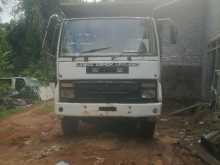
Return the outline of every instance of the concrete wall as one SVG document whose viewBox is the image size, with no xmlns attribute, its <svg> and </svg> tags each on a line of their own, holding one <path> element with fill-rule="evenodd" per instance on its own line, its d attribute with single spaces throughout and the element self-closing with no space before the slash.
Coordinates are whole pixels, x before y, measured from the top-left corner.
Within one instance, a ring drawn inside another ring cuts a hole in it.
<svg viewBox="0 0 220 165">
<path fill-rule="evenodd" d="M 211 40 L 219 36 L 220 36 L 220 9 L 219 11 L 220 4 L 220 0 L 208 0 L 206 4 L 207 8 L 205 11 L 206 13 L 206 35 L 206 49 L 210 40 Z M 207 48 L 206 50 L 203 59 L 203 82 L 203 96 L 207 98 L 209 97 L 210 93 L 210 88 L 212 81 L 212 60 L 212 56 L 208 55 L 207 52 Z"/>
<path fill-rule="evenodd" d="M 209 39 L 214 37 L 220 33 L 220 0 L 209 0 L 208 4 L 207 5 L 208 8 L 207 13 L 207 36 Z"/>
<path fill-rule="evenodd" d="M 185 98 L 202 99 L 202 61 L 206 45 L 205 40 L 205 14 L 204 12 L 205 8 L 205 4 L 203 0 L 183 0 L 169 7 L 160 10 L 157 17 L 171 17 L 175 22 L 178 28 L 178 45 L 172 45 L 168 43 L 163 43 L 162 50 L 162 67 L 163 65 L 162 74 L 162 79 L 164 87 L 164 93 L 165 97 L 178 98 Z"/>
</svg>

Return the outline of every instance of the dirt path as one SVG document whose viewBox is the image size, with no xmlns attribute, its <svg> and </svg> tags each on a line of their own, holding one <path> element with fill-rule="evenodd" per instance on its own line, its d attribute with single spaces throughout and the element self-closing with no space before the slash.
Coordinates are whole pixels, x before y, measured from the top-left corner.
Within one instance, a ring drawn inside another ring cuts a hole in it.
<svg viewBox="0 0 220 165">
<path fill-rule="evenodd" d="M 0 165 L 54 165 L 59 161 L 63 160 L 67 161 L 72 165 L 203 165 L 201 162 L 186 151 L 177 147 L 176 145 L 177 139 L 175 138 L 178 131 L 173 128 L 170 128 L 169 122 L 162 120 L 157 129 L 155 139 L 153 140 L 146 140 L 133 137 L 129 138 L 124 135 L 120 135 L 113 133 L 102 132 L 98 134 L 93 128 L 89 128 L 85 131 L 80 132 L 78 136 L 70 139 L 65 139 L 62 134 L 60 127 L 60 121 L 56 117 L 53 112 L 45 112 L 42 110 L 42 106 L 38 106 L 0 121 Z"/>
</svg>

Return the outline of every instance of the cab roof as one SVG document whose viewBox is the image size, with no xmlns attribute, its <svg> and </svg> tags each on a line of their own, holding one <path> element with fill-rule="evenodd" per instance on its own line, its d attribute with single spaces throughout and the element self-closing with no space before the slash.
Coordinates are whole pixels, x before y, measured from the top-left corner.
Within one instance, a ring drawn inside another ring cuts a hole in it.
<svg viewBox="0 0 220 165">
<path fill-rule="evenodd" d="M 153 9 L 156 5 L 155 0 L 149 1 L 141 1 L 121 2 L 116 2 L 88 3 L 74 3 L 69 0 L 62 0 L 60 3 L 63 12 L 66 18 L 74 18 L 95 17 L 143 17 L 152 16 L 153 10 Z"/>
</svg>

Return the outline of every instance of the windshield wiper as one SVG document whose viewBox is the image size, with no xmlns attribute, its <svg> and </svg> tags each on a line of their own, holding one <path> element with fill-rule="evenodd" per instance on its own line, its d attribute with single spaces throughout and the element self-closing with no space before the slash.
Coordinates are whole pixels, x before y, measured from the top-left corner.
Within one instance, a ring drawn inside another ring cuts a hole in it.
<svg viewBox="0 0 220 165">
<path fill-rule="evenodd" d="M 130 51 L 123 51 L 122 54 L 125 53 L 141 53 L 143 52 L 132 50 Z"/>
<path fill-rule="evenodd" d="M 152 53 L 143 52 L 137 51 L 133 50 L 135 51 L 132 50 L 130 51 L 125 51 L 121 52 L 120 56 L 119 57 L 127 56 L 138 57 L 152 56 Z"/>
<path fill-rule="evenodd" d="M 105 50 L 112 48 L 113 47 L 103 47 L 101 48 L 96 48 L 84 51 L 80 52 L 83 54 L 88 53 L 92 53 L 100 51 Z"/>
</svg>

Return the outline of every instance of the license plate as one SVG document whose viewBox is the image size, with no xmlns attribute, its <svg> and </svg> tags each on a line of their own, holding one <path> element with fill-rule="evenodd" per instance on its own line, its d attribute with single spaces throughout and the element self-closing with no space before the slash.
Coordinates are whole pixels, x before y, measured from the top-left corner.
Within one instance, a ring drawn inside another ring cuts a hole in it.
<svg viewBox="0 0 220 165">
<path fill-rule="evenodd" d="M 109 112 L 113 112 L 117 111 L 117 108 L 115 107 L 99 107 L 99 111 Z"/>
<path fill-rule="evenodd" d="M 89 66 L 87 67 L 86 68 L 86 73 L 89 74 L 128 74 L 129 72 L 129 67 L 127 66 L 109 66 L 111 67 L 103 66 Z"/>
</svg>

